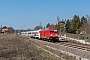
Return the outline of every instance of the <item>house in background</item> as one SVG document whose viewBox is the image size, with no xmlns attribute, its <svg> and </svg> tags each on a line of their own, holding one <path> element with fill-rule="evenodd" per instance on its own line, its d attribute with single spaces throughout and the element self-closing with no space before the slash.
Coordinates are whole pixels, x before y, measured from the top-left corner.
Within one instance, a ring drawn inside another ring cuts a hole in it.
<svg viewBox="0 0 90 60">
<path fill-rule="evenodd" d="M 1 30 L 1 33 L 4 34 L 8 33 L 8 29 L 5 25 Z"/>
</svg>

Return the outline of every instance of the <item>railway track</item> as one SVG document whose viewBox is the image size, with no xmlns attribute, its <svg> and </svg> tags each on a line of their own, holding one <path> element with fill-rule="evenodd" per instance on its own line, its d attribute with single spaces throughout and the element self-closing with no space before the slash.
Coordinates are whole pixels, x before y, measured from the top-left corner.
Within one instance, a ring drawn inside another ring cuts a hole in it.
<svg viewBox="0 0 90 60">
<path fill-rule="evenodd" d="M 72 48 L 81 50 L 86 51 L 90 51 L 90 45 L 80 44 L 69 42 L 58 42 L 60 43 L 56 43 L 54 44 L 62 45 L 67 47 L 71 47 Z"/>
<path fill-rule="evenodd" d="M 61 42 L 57 44 L 61 45 L 73 48 L 85 51 L 90 51 L 90 45 L 86 46 L 83 44 L 81 44 L 83 45 L 74 43 L 68 42 Z"/>
</svg>

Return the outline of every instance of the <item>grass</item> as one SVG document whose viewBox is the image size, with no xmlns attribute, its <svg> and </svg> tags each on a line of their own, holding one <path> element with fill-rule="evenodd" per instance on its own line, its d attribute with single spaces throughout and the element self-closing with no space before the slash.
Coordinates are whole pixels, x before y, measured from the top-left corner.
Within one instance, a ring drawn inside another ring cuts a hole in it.
<svg viewBox="0 0 90 60">
<path fill-rule="evenodd" d="M 49 53 L 42 50 L 38 50 L 40 55 L 41 55 L 43 60 L 60 60 L 60 59 L 56 57 L 53 55 L 52 55 Z"/>
<path fill-rule="evenodd" d="M 14 60 L 22 59 L 21 60 L 23 59 L 28 60 L 32 59 L 30 60 L 40 60 L 41 58 L 41 56 L 36 54 L 40 54 L 37 52 L 39 51 L 35 49 L 37 48 L 32 44 L 30 43 L 32 42 L 28 42 L 28 39 L 24 37 L 19 36 L 14 34 L 1 34 L 0 37 L 0 59 L 3 60 L 11 60 L 9 59 Z"/>
</svg>

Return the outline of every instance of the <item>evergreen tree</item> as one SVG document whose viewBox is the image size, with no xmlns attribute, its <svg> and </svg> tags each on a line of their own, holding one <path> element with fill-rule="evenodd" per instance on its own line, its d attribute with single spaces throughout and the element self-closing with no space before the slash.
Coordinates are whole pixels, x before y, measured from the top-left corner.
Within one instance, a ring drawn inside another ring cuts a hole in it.
<svg viewBox="0 0 90 60">
<path fill-rule="evenodd" d="M 70 23 L 69 18 L 66 22 L 65 27 L 66 32 L 70 32 Z"/>
<path fill-rule="evenodd" d="M 81 23 L 80 30 L 83 31 L 87 32 L 88 28 L 88 24 L 87 19 L 83 16 L 81 19 Z"/>
<path fill-rule="evenodd" d="M 46 28 L 49 28 L 51 26 L 49 22 L 46 26 Z"/>
<path fill-rule="evenodd" d="M 87 19 L 83 16 L 81 19 L 81 25 L 84 25 L 82 24 L 87 23 Z"/>
<path fill-rule="evenodd" d="M 77 33 L 75 32 L 79 29 L 80 25 L 80 20 L 79 16 L 74 15 L 74 16 L 71 23 L 71 32 L 73 33 Z"/>
</svg>

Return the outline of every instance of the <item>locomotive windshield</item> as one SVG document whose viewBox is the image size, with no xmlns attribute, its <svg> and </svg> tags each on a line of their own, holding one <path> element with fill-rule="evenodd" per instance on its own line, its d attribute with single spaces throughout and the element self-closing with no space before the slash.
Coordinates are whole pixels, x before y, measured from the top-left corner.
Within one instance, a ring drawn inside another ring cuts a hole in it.
<svg viewBox="0 0 90 60">
<path fill-rule="evenodd" d="M 50 32 L 54 33 L 58 31 L 56 30 L 50 30 Z"/>
</svg>

